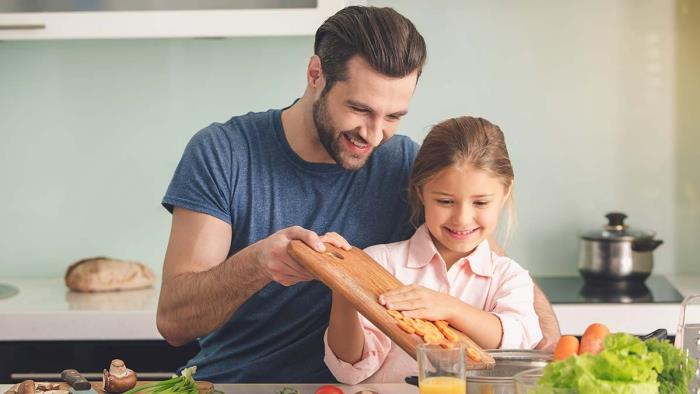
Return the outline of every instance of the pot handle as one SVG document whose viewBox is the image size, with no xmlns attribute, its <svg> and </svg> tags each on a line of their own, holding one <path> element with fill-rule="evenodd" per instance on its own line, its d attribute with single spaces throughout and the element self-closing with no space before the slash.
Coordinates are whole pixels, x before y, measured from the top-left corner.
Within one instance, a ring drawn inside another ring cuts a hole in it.
<svg viewBox="0 0 700 394">
<path fill-rule="evenodd" d="M 639 338 L 643 341 L 648 339 L 655 338 L 659 340 L 662 340 L 667 339 L 668 334 L 666 329 L 658 329 L 648 334 L 639 336 Z"/>
<path fill-rule="evenodd" d="M 649 252 L 654 250 L 664 242 L 662 240 L 646 239 L 641 240 L 636 240 L 632 242 L 632 250 L 636 252 Z"/>
<path fill-rule="evenodd" d="M 605 215 L 609 222 L 608 225 L 609 227 L 620 228 L 624 228 L 624 221 L 627 217 L 627 215 L 623 213 L 619 212 L 611 212 Z"/>
</svg>

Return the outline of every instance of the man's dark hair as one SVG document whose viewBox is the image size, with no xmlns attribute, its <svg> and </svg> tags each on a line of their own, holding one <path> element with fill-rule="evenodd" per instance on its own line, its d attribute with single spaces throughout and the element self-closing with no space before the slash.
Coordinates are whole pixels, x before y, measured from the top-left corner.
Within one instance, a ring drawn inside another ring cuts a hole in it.
<svg viewBox="0 0 700 394">
<path fill-rule="evenodd" d="M 391 77 L 403 77 L 417 70 L 419 77 L 427 56 L 425 41 L 411 21 L 391 8 L 351 6 L 343 9 L 327 19 L 318 29 L 315 36 L 314 53 L 319 56 L 326 83 L 323 94 L 329 91 L 335 82 L 347 79 L 347 62 L 355 55 L 361 56 L 374 70 Z"/>
</svg>

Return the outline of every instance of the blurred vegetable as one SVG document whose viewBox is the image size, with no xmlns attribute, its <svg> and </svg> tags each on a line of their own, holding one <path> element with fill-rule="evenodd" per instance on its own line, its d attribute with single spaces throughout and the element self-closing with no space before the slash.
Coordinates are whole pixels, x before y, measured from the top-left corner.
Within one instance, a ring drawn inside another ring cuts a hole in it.
<svg viewBox="0 0 700 394">
<path fill-rule="evenodd" d="M 669 393 L 685 393 L 690 391 L 689 384 L 695 374 L 697 367 L 697 363 L 695 359 L 688 357 L 686 351 L 675 347 L 669 342 L 656 339 L 650 339 L 645 342 L 648 349 L 661 355 L 663 359 L 664 366 L 662 371 L 658 376 L 658 380 L 660 384 L 659 392 L 663 394 Z"/>
<path fill-rule="evenodd" d="M 579 346 L 579 340 L 574 336 L 570 336 L 566 335 L 561 337 L 555 349 L 554 354 L 554 360 L 563 360 L 573 355 L 578 354 Z"/>
<path fill-rule="evenodd" d="M 579 354 L 589 353 L 594 355 L 599 353 L 603 348 L 603 341 L 610 334 L 608 327 L 600 323 L 593 323 L 587 327 L 581 339 L 579 350 Z"/>
<path fill-rule="evenodd" d="M 316 390 L 315 394 L 344 394 L 343 390 L 336 386 L 332 385 L 324 385 L 326 386 L 322 386 Z"/>
<path fill-rule="evenodd" d="M 284 387 L 283 389 L 277 392 L 277 394 L 301 394 L 301 392 L 297 389 L 289 387 Z"/>
<path fill-rule="evenodd" d="M 535 393 L 551 393 L 553 388 L 563 388 L 576 389 L 579 394 L 608 393 L 628 393 L 632 394 L 661 393 L 675 393 L 688 392 L 688 384 L 695 370 L 695 361 L 691 359 L 682 351 L 673 347 L 670 343 L 653 339 L 645 342 L 630 334 L 616 333 L 605 337 L 603 350 L 596 355 L 588 353 L 553 362 L 546 366 Z"/>
</svg>

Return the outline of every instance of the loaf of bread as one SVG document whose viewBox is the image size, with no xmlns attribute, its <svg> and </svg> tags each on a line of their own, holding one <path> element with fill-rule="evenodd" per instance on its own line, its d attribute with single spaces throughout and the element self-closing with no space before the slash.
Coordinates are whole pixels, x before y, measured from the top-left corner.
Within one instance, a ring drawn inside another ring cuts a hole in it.
<svg viewBox="0 0 700 394">
<path fill-rule="evenodd" d="M 153 286 L 155 282 L 155 275 L 150 269 L 141 263 L 113 259 L 105 257 L 94 257 L 78 261 L 68 267 L 65 277 L 66 286 L 72 290 L 80 292 L 94 292 L 139 289 Z"/>
</svg>

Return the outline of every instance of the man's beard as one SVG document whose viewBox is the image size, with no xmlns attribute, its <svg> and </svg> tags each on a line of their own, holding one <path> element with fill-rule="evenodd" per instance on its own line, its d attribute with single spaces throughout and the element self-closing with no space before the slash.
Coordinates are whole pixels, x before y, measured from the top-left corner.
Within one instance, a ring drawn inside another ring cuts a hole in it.
<svg viewBox="0 0 700 394">
<path fill-rule="evenodd" d="M 339 165 L 347 170 L 353 171 L 358 170 L 363 167 L 370 155 L 362 157 L 357 155 L 350 155 L 350 158 L 344 157 L 341 153 L 342 149 L 341 144 L 342 144 L 343 132 L 336 132 L 330 115 L 328 112 L 325 94 L 322 94 L 320 98 L 312 105 L 313 120 L 321 143 L 329 154 L 335 161 Z M 354 136 L 359 139 L 362 139 L 355 132 L 347 131 L 346 133 Z"/>
</svg>

